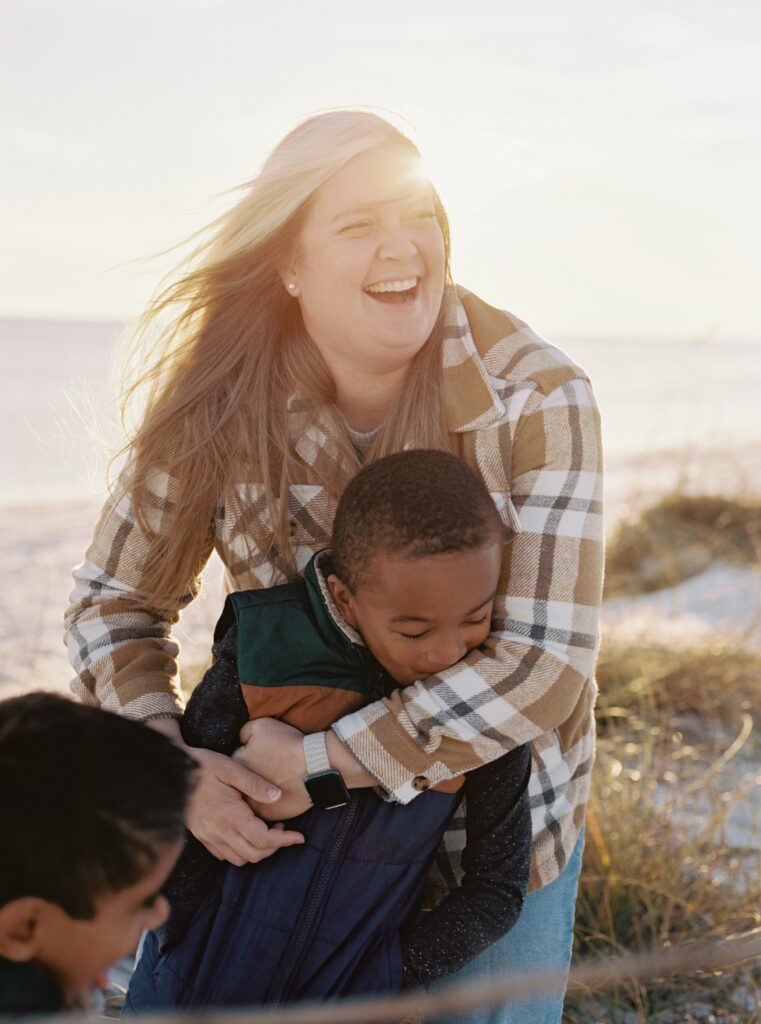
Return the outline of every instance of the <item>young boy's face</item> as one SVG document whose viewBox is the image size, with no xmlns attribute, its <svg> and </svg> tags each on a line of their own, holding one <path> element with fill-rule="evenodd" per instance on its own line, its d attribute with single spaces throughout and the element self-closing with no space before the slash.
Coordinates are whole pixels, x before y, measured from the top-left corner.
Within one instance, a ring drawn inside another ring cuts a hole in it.
<svg viewBox="0 0 761 1024">
<path fill-rule="evenodd" d="M 332 591 L 346 620 L 357 629 L 376 658 L 397 682 L 406 685 L 448 668 L 485 641 L 489 633 L 494 600 L 499 579 L 503 546 L 496 540 L 478 548 L 447 554 L 411 559 L 384 552 L 376 556 L 364 580 L 352 595 L 334 575 L 329 578 Z"/>
<path fill-rule="evenodd" d="M 95 917 L 87 920 L 72 918 L 56 904 L 48 904 L 38 926 L 36 951 L 33 959 L 52 974 L 69 1000 L 92 988 L 105 986 L 107 969 L 122 957 L 134 951 L 144 930 L 157 928 L 167 919 L 169 908 L 167 901 L 160 891 L 179 854 L 182 842 L 162 847 L 156 865 L 143 879 L 129 887 L 101 898 L 97 905 Z"/>
</svg>

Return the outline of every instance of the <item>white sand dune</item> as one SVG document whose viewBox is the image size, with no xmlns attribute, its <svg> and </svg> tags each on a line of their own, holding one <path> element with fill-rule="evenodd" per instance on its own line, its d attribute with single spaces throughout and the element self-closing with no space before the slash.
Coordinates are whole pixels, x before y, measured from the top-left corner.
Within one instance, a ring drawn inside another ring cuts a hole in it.
<svg viewBox="0 0 761 1024">
<path fill-rule="evenodd" d="M 603 624 L 615 628 L 618 637 L 625 636 L 640 639 L 647 637 L 652 640 L 683 646 L 697 640 L 708 640 L 715 634 L 735 639 L 739 645 L 761 651 L 761 571 L 727 564 L 717 564 L 675 586 L 635 597 L 617 598 L 604 603 Z"/>
<path fill-rule="evenodd" d="M 733 497 L 761 496 L 761 443 L 753 442 L 742 446 L 705 448 L 681 447 L 659 452 L 612 456 L 605 460 L 605 488 L 606 518 L 608 530 L 615 526 L 621 516 L 637 511 L 651 504 L 661 496 L 676 489 L 688 494 L 721 494 Z"/>
</svg>

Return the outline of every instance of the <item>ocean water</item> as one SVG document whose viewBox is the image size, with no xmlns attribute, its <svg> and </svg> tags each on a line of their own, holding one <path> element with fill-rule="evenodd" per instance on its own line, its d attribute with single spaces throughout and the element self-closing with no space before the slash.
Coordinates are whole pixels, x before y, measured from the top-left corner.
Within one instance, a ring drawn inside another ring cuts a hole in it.
<svg viewBox="0 0 761 1024">
<path fill-rule="evenodd" d="M 2 401 L 0 405 L 0 504 L 53 502 L 100 497 L 104 492 L 107 457 L 119 440 L 114 363 L 124 325 L 66 321 L 0 320 L 0 366 L 2 370 Z M 557 340 L 563 349 L 590 374 L 603 416 L 606 458 L 685 446 L 697 448 L 761 441 L 761 343 L 690 342 L 575 339 Z"/>
</svg>

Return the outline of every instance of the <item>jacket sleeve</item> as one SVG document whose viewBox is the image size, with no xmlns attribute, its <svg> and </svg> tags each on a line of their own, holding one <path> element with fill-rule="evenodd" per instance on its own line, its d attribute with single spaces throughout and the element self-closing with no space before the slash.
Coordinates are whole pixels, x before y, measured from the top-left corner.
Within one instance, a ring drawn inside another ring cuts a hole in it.
<svg viewBox="0 0 761 1024">
<path fill-rule="evenodd" d="M 505 484 L 504 500 L 512 506 L 520 529 L 506 546 L 490 636 L 480 649 L 470 652 L 461 662 L 339 720 L 332 728 L 363 765 L 397 801 L 407 803 L 419 794 L 421 775 L 430 786 L 491 761 L 516 746 L 528 742 L 568 720 L 590 684 L 598 643 L 602 575 L 601 452 L 598 414 L 589 382 L 577 375 L 544 392 L 536 388 L 521 399 L 521 411 L 512 425 L 508 405 L 500 423 L 474 431 L 468 450 L 490 488 L 501 471 Z"/>
<path fill-rule="evenodd" d="M 189 746 L 202 747 L 231 756 L 240 744 L 240 730 L 250 716 L 242 693 L 237 664 L 237 626 L 234 621 L 227 631 L 212 647 L 213 662 L 191 694 L 181 724 L 183 739 Z"/>
<path fill-rule="evenodd" d="M 459 969 L 510 930 L 519 918 L 527 890 L 530 869 L 532 830 L 527 786 L 531 769 L 530 747 L 524 744 L 487 765 L 468 774 L 466 784 L 466 845 L 463 855 L 464 876 L 461 885 L 453 890 L 432 910 L 418 915 L 401 933 L 405 987 L 425 987 Z"/>
<path fill-rule="evenodd" d="M 171 626 L 178 621 L 180 611 L 198 594 L 197 578 L 188 581 L 185 590 L 165 608 L 152 608 L 146 600 L 143 570 L 149 551 L 149 541 L 137 523 L 130 497 L 119 484 L 102 512 L 83 562 L 73 569 L 74 586 L 65 616 L 65 640 L 76 675 L 71 688 L 83 701 L 140 720 L 182 714 L 183 700 L 177 680 L 179 645 L 171 636 Z M 171 477 L 157 472 L 152 482 L 151 527 L 159 533 L 166 528 L 166 511 L 173 498 Z M 213 522 L 210 526 L 207 544 L 197 554 L 198 573 L 210 556 L 213 543 Z"/>
</svg>

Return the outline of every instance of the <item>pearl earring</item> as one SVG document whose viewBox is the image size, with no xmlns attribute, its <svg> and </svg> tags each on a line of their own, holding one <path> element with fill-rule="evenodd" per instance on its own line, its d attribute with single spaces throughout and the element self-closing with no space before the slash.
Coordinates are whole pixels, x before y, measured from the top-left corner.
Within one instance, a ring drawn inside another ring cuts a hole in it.
<svg viewBox="0 0 761 1024">
<path fill-rule="evenodd" d="M 293 292 L 296 288 L 296 284 L 292 282 L 287 285 L 289 291 Z"/>
</svg>

